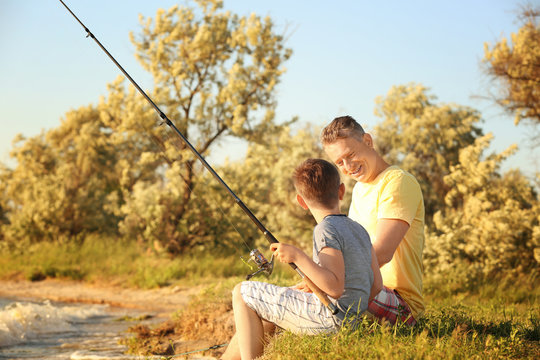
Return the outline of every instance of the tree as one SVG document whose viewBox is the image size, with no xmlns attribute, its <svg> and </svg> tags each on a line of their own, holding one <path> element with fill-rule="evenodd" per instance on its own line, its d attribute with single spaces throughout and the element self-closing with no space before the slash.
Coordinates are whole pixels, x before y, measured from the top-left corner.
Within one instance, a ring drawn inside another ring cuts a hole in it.
<svg viewBox="0 0 540 360">
<path fill-rule="evenodd" d="M 312 128 L 308 127 L 294 133 L 287 126 L 267 135 L 268 144 L 250 143 L 244 159 L 214 167 L 230 188 L 246 205 L 268 230 L 281 241 L 293 242 L 301 246 L 311 246 L 313 218 L 296 204 L 295 193 L 291 180 L 293 169 L 308 157 L 323 157 L 323 151 Z M 199 180 L 200 186 L 193 190 L 190 210 L 183 219 L 184 223 L 176 229 L 185 229 L 185 236 L 194 236 L 191 247 L 224 251 L 241 251 L 246 255 L 254 246 L 266 251 L 268 244 L 263 235 L 229 194 L 212 176 L 209 172 L 203 172 Z M 131 197 L 138 202 L 128 205 L 135 209 L 130 213 L 138 216 L 132 223 L 131 236 L 138 236 L 142 233 L 149 238 L 164 231 L 164 222 L 160 220 L 175 197 L 172 190 L 175 186 L 163 189 L 158 186 L 142 188 L 135 186 L 134 191 L 138 195 Z M 145 229 L 136 228 L 135 224 L 147 224 Z M 177 177 L 171 176 L 169 181 L 174 182 Z M 141 195 L 146 192 L 146 196 Z"/>
<path fill-rule="evenodd" d="M 275 101 L 273 92 L 284 70 L 282 63 L 289 58 L 291 51 L 285 48 L 283 36 L 275 34 L 271 19 L 267 17 L 263 19 L 253 14 L 249 18 L 221 11 L 223 4 L 221 0 L 198 0 L 199 11 L 186 7 L 173 7 L 167 11 L 159 9 L 154 20 L 141 17 L 142 35 L 138 38 L 131 33 L 132 42 L 136 45 L 136 55 L 143 67 L 151 73 L 155 82 L 153 98 L 168 115 L 183 134 L 204 156 L 209 155 L 212 148 L 225 136 L 233 136 L 253 142 L 264 142 L 266 135 L 279 130 L 280 126 L 274 120 Z M 126 205 L 120 209 L 125 218 L 121 228 L 130 233 L 132 224 L 148 235 L 148 222 L 140 221 L 145 219 L 160 223 L 161 234 L 160 238 L 170 249 L 182 250 L 201 236 L 186 220 L 193 192 L 197 188 L 201 171 L 198 161 L 183 142 L 169 141 L 160 145 L 167 152 L 158 178 L 137 185 L 136 191 L 126 195 Z M 142 198 L 153 198 L 158 202 L 152 207 L 156 213 L 151 217 L 142 216 L 138 204 Z M 147 157 L 153 161 L 160 156 L 148 153 Z"/>
<path fill-rule="evenodd" d="M 375 114 L 383 119 L 374 129 L 375 143 L 383 156 L 391 163 L 399 164 L 406 170 L 410 171 L 418 180 L 422 188 L 426 211 L 426 217 L 428 222 L 435 212 L 445 207 L 444 199 L 450 188 L 444 181 L 444 177 L 449 174 L 450 167 L 458 163 L 459 151 L 474 142 L 476 138 L 483 133 L 478 126 L 481 118 L 478 112 L 470 108 L 452 104 L 437 104 L 435 96 L 429 94 L 428 89 L 419 83 L 392 87 L 386 96 L 378 98 Z"/>
<path fill-rule="evenodd" d="M 5 240 L 5 233 L 3 230 L 5 226 L 9 224 L 8 216 L 9 208 L 9 197 L 7 193 L 7 185 L 9 180 L 11 176 L 11 170 L 3 164 L 0 163 L 0 250 L 8 244 Z"/>
<path fill-rule="evenodd" d="M 503 38 L 493 46 L 488 43 L 484 43 L 484 57 L 483 62 L 486 66 L 486 72 L 494 81 L 498 82 L 500 93 L 493 95 L 496 102 L 515 116 L 515 125 L 525 118 L 536 124 L 540 123 L 540 7 L 535 7 L 531 5 L 524 7 L 521 11 L 519 18 L 521 26 L 517 33 L 512 33 L 510 40 Z"/>
<path fill-rule="evenodd" d="M 451 277 L 468 281 L 481 278 L 489 278 L 496 275 L 511 275 L 529 274 L 540 265 L 540 203 L 537 194 L 527 178 L 517 170 L 511 171 L 501 176 L 498 171 L 501 162 L 515 151 L 515 145 L 500 154 L 493 154 L 484 158 L 482 154 L 488 148 L 492 135 L 487 135 L 477 139 L 474 143 L 460 151 L 458 163 L 450 167 L 450 174 L 443 179 L 451 189 L 445 197 L 446 207 L 439 210 L 434 217 L 434 226 L 430 227 L 427 235 L 425 256 L 426 272 L 440 279 L 447 279 Z"/>
<path fill-rule="evenodd" d="M 313 128 L 307 124 L 306 127 L 294 133 L 288 128 L 284 128 L 280 131 L 269 135 L 270 142 L 266 145 L 253 143 L 248 149 L 245 161 L 231 164 L 223 171 L 227 177 L 232 179 L 232 186 L 237 189 L 243 200 L 270 231 L 281 241 L 293 243 L 311 250 L 312 231 L 315 224 L 311 215 L 299 207 L 296 201 L 295 190 L 292 181 L 292 173 L 299 164 L 308 158 L 323 157 L 324 153 Z M 252 238 L 259 239 L 255 244 L 266 249 L 268 244 L 261 234 L 253 234 Z M 238 214 L 239 221 L 248 221 L 247 217 L 235 206 L 233 213 Z"/>
<path fill-rule="evenodd" d="M 13 149 L 10 155 L 18 162 L 14 170 L 4 169 L 3 195 L 9 200 L 4 202 L 7 220 L 2 228 L 5 237 L 12 245 L 23 246 L 30 242 L 63 240 L 75 238 L 92 232 L 99 233 L 114 231 L 117 219 L 103 207 L 112 188 L 117 187 L 116 176 L 113 172 L 115 161 L 113 145 L 108 142 L 106 134 L 102 133 L 98 112 L 92 107 L 84 107 L 76 111 L 69 112 L 60 126 L 29 139 L 21 136 L 15 139 Z"/>
<path fill-rule="evenodd" d="M 132 86 L 125 86 L 125 80 L 120 77 L 109 85 L 108 93 L 98 103 L 68 113 L 59 128 L 50 130 L 30 139 L 20 138 L 11 154 L 17 161 L 16 169 L 3 171 L 1 177 L 9 180 L 0 189 L 5 198 L 1 198 L 2 214 L 8 219 L 1 230 L 14 242 L 25 238 L 36 241 L 78 237 L 89 232 L 119 232 L 125 236 L 165 247 L 175 253 L 207 239 L 212 227 L 210 210 L 198 208 L 200 198 L 193 200 L 193 194 L 198 191 L 205 197 L 205 189 L 197 189 L 205 171 L 185 144 L 169 129 L 158 121 L 155 111 Z M 158 9 L 155 20 L 141 18 L 143 29 L 140 37 L 131 35 L 140 63 L 154 76 L 155 86 L 150 96 L 182 132 L 185 137 L 206 157 L 224 137 L 236 137 L 252 142 L 264 142 L 266 138 L 287 124 L 277 124 L 274 119 L 275 102 L 274 91 L 291 51 L 284 47 L 284 37 L 275 33 L 271 19 L 256 16 L 242 17 L 223 10 L 221 0 L 198 0 L 198 9 L 176 6 L 166 11 Z"/>
</svg>

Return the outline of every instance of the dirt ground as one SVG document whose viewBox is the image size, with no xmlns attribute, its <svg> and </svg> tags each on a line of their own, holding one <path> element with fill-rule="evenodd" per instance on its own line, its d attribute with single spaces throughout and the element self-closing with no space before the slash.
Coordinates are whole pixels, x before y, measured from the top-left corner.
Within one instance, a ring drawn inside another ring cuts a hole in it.
<svg viewBox="0 0 540 360">
<path fill-rule="evenodd" d="M 47 279 L 39 282 L 21 281 L 0 281 L 0 297 L 14 297 L 26 299 L 48 299 L 52 301 L 99 304 L 107 304 L 111 306 L 138 309 L 151 312 L 157 317 L 168 317 L 173 313 L 187 305 L 190 297 L 201 290 L 197 288 L 181 288 L 177 286 L 146 290 L 142 289 L 123 288 L 118 286 L 90 284 L 74 281 Z"/>
</svg>

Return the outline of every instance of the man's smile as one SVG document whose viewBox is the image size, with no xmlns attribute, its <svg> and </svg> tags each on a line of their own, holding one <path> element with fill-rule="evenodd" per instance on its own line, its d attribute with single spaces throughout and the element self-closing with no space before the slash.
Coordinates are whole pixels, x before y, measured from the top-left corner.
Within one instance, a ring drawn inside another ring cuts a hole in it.
<svg viewBox="0 0 540 360">
<path fill-rule="evenodd" d="M 360 175 L 362 172 L 363 166 L 359 165 L 361 166 L 358 166 L 355 170 L 349 171 L 350 176 L 354 176 L 353 177 Z"/>
</svg>

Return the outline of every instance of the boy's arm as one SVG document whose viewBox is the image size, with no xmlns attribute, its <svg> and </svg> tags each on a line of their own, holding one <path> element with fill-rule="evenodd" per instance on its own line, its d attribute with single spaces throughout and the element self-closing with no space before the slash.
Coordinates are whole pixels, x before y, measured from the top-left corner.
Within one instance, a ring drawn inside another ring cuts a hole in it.
<svg viewBox="0 0 540 360">
<path fill-rule="evenodd" d="M 373 282 L 370 293 L 369 300 L 370 301 L 382 290 L 383 286 L 382 276 L 381 274 L 379 265 L 377 260 L 377 256 L 373 247 L 372 245 L 371 254 L 371 267 L 373 274 L 374 281 Z"/>
<path fill-rule="evenodd" d="M 275 257 L 281 262 L 290 263 L 295 263 L 302 272 L 317 286 L 324 292 L 335 299 L 339 298 L 343 293 L 344 289 L 345 273 L 344 261 L 341 251 L 328 247 L 323 248 L 319 253 L 319 258 L 321 265 L 316 264 L 310 257 L 301 250 L 291 245 L 280 243 L 271 244 L 271 249 L 274 253 Z"/>
</svg>

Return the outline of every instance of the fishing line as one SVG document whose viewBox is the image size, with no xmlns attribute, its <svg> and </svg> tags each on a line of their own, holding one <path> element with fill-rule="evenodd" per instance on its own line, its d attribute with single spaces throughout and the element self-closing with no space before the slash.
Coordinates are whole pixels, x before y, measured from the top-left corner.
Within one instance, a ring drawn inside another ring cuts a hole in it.
<svg viewBox="0 0 540 360">
<path fill-rule="evenodd" d="M 251 251 L 251 247 L 246 243 L 244 234 L 240 231 L 227 214 L 222 207 L 219 202 L 216 202 L 217 208 L 223 217 L 226 221 L 238 234 L 245 247 L 247 248 L 248 252 Z M 169 141 L 174 144 L 177 141 L 179 141 L 178 138 L 174 138 L 169 135 L 171 134 L 165 131 L 162 135 L 165 139 L 162 146 L 163 150 L 163 157 L 168 158 L 165 151 L 166 151 L 165 142 Z M 191 193 L 196 194 L 193 188 L 185 178 L 180 174 L 181 177 Z M 188 167 L 195 173 L 194 165 L 190 165 L 190 162 L 186 160 L 182 163 Z M 200 178 L 204 183 L 204 185 L 209 186 L 208 181 L 204 179 L 204 175 L 200 173 Z M 208 208 L 212 208 L 204 197 L 199 197 Z M 152 140 L 161 147 L 157 139 L 152 136 Z M 163 122 L 158 125 L 161 126 L 164 124 Z"/>
</svg>

